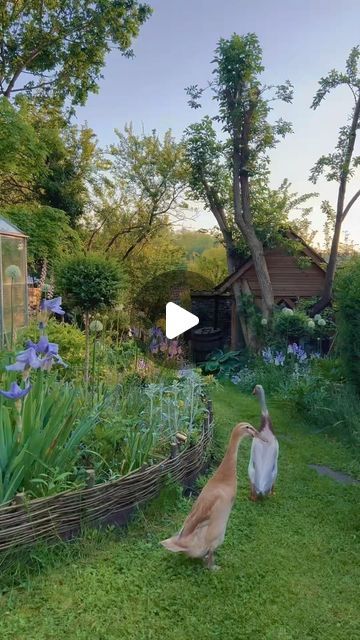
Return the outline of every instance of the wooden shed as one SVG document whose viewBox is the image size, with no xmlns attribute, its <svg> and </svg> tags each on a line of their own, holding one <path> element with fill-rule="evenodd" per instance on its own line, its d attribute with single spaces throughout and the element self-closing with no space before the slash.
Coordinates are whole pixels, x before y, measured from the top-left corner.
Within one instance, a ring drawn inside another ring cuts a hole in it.
<svg viewBox="0 0 360 640">
<path fill-rule="evenodd" d="M 265 250 L 265 255 L 276 304 L 284 303 L 290 308 L 294 308 L 300 298 L 310 298 L 320 295 L 324 286 L 326 261 L 308 245 L 294 231 L 286 231 L 287 238 L 300 244 L 297 255 L 291 253 L 281 246 Z M 229 276 L 214 289 L 219 295 L 230 291 L 234 282 L 239 281 L 243 293 L 249 293 L 253 295 L 255 303 L 261 307 L 261 300 L 260 289 L 252 259 L 245 260 L 238 270 Z M 299 265 L 299 257 L 307 258 L 309 262 L 307 266 Z"/>
<path fill-rule="evenodd" d="M 299 236 L 290 229 L 284 233 L 289 240 L 299 243 L 296 255 L 280 245 L 276 247 L 265 249 L 265 255 L 274 295 L 276 305 L 282 307 L 295 308 L 300 299 L 317 297 L 322 293 L 325 277 L 326 261 Z M 222 302 L 231 297 L 231 318 L 227 324 L 228 328 L 224 333 L 224 344 L 229 343 L 231 338 L 233 348 L 235 349 L 239 333 L 238 320 L 232 290 L 234 282 L 239 282 L 242 293 L 252 295 L 255 303 L 261 309 L 261 293 L 252 258 L 247 258 L 241 265 L 237 271 L 227 277 L 224 281 L 217 285 L 211 294 L 206 294 L 208 307 L 213 310 L 212 326 L 218 327 L 223 325 L 223 317 L 220 322 L 216 311 Z M 196 293 L 192 294 L 193 304 L 196 312 L 201 296 L 205 304 L 205 294 Z M 307 265 L 301 265 L 301 258 L 307 258 Z"/>
</svg>

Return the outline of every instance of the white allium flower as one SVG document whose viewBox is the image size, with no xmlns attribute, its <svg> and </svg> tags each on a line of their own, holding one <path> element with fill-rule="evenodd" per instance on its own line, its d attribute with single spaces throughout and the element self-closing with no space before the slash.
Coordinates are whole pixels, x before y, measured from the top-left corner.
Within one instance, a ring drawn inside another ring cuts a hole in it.
<svg viewBox="0 0 360 640">
<path fill-rule="evenodd" d="M 324 326 L 326 325 L 326 321 L 322 318 L 321 317 L 318 321 L 318 325 L 323 327 Z"/>
<path fill-rule="evenodd" d="M 263 317 L 261 320 L 261 324 L 262 326 L 266 326 L 268 323 L 268 322 L 267 318 Z"/>
<path fill-rule="evenodd" d="M 102 322 L 98 320 L 95 320 L 90 323 L 90 331 L 94 333 L 99 333 L 103 330 L 103 326 Z"/>
<path fill-rule="evenodd" d="M 13 265 L 9 265 L 5 270 L 5 273 L 7 277 L 14 281 L 19 279 L 21 276 L 21 272 L 20 268 L 16 265 L 11 264 Z"/>
<path fill-rule="evenodd" d="M 312 329 L 315 327 L 315 323 L 311 318 L 308 322 L 308 327 Z"/>
<path fill-rule="evenodd" d="M 314 317 L 314 321 L 317 322 L 319 322 L 321 320 L 321 316 L 320 314 L 316 314 Z"/>
<path fill-rule="evenodd" d="M 282 312 L 285 314 L 292 315 L 294 313 L 292 309 L 285 307 L 282 310 Z"/>
</svg>

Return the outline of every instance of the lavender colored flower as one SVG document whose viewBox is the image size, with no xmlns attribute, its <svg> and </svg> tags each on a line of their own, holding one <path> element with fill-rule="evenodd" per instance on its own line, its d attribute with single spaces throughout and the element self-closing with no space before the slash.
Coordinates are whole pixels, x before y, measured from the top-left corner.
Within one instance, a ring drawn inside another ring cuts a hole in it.
<svg viewBox="0 0 360 640">
<path fill-rule="evenodd" d="M 272 351 L 270 347 L 268 347 L 262 351 L 262 355 L 263 359 L 266 364 L 270 364 L 273 363 L 274 359 Z"/>
<path fill-rule="evenodd" d="M 65 311 L 61 308 L 62 300 L 61 296 L 50 300 L 43 300 L 40 305 L 41 311 L 45 311 L 59 315 L 64 315 Z"/>
<path fill-rule="evenodd" d="M 283 366 L 285 361 L 285 355 L 281 352 L 276 352 L 276 354 L 274 360 L 274 364 L 277 366 Z"/>
<path fill-rule="evenodd" d="M 156 341 L 152 341 L 150 344 L 150 349 L 151 353 L 156 354 L 158 353 L 159 349 L 159 344 L 156 343 Z"/>
<path fill-rule="evenodd" d="M 0 390 L 0 395 L 1 395 L 9 399 L 14 400 L 14 401 L 19 400 L 24 397 L 29 393 L 31 389 L 31 385 L 26 386 L 23 390 L 16 382 L 13 382 L 10 387 L 10 391 L 6 391 Z"/>
<path fill-rule="evenodd" d="M 31 346 L 23 351 L 19 353 L 16 357 L 16 361 L 13 365 L 8 365 L 5 367 L 7 371 L 23 371 L 30 368 L 37 369 L 41 367 L 41 361 L 38 357 L 35 348 Z"/>
</svg>

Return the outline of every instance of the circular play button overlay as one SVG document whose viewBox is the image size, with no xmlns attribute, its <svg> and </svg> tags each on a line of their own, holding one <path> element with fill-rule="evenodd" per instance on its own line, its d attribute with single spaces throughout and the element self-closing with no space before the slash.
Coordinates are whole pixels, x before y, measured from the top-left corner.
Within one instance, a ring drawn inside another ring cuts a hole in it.
<svg viewBox="0 0 360 640">
<path fill-rule="evenodd" d="M 139 291 L 135 299 L 135 306 L 131 331 L 133 337 L 136 341 L 146 363 L 147 358 L 153 360 L 157 365 L 174 368 L 194 364 L 194 350 L 193 346 L 196 330 L 205 329 L 208 321 L 205 305 L 201 308 L 193 302 L 201 296 L 205 299 L 213 293 L 214 283 L 196 272 L 180 269 L 163 273 L 146 281 Z M 208 330 L 213 330 L 209 325 Z"/>
</svg>

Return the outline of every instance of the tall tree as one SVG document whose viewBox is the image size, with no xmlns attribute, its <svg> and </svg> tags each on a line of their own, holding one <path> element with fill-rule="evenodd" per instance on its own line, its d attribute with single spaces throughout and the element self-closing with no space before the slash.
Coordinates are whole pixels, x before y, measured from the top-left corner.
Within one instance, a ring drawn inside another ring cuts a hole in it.
<svg viewBox="0 0 360 640">
<path fill-rule="evenodd" d="M 150 7 L 135 0 L 17 0 L 5 1 L 0 2 L 0 94 L 8 98 L 21 93 L 32 94 L 36 92 L 57 99 L 62 105 L 66 99 L 73 104 L 84 104 L 89 92 L 96 92 L 106 56 L 114 46 L 126 56 L 132 56 L 131 43 L 151 13 Z"/>
<path fill-rule="evenodd" d="M 97 189 L 98 196 L 88 221 L 89 236 L 88 249 L 97 247 L 109 254 L 115 251 L 124 261 L 140 246 L 158 234 L 163 228 L 169 226 L 173 220 L 179 221 L 184 219 L 187 166 L 185 161 L 183 145 L 175 141 L 169 130 L 161 139 L 154 130 L 151 134 L 136 135 L 131 127 L 126 127 L 124 132 L 116 131 L 117 141 L 110 149 L 111 172 L 105 183 Z"/>
<path fill-rule="evenodd" d="M 215 52 L 214 63 L 214 80 L 210 85 L 218 105 L 218 114 L 215 119 L 220 123 L 227 138 L 226 145 L 231 171 L 233 214 L 234 223 L 245 239 L 252 256 L 261 292 L 264 316 L 271 314 L 274 304 L 274 299 L 263 248 L 263 244 L 256 231 L 253 215 L 250 186 L 252 177 L 261 175 L 269 162 L 268 151 L 275 146 L 279 138 L 291 131 L 290 124 L 281 119 L 271 125 L 268 120 L 272 101 L 278 99 L 287 102 L 292 101 L 292 87 L 289 81 L 279 86 L 268 86 L 261 83 L 260 76 L 264 69 L 262 65 L 262 52 L 257 36 L 251 33 L 244 36 L 234 34 L 229 40 L 221 39 Z M 187 89 L 192 107 L 200 106 L 199 100 L 203 92 L 196 84 Z M 212 210 L 220 227 L 222 216 L 216 215 L 214 206 Z M 219 212 L 218 201 L 214 203 Z M 207 189 L 203 179 L 203 190 Z M 223 231 L 227 234 L 228 230 L 225 226 Z"/>
<path fill-rule="evenodd" d="M 355 147 L 357 132 L 360 126 L 360 47 L 356 46 L 351 51 L 346 63 L 346 68 L 344 72 L 333 70 L 326 76 L 319 81 L 319 88 L 313 100 L 311 107 L 316 110 L 330 92 L 339 87 L 348 87 L 353 100 L 353 105 L 348 118 L 348 123 L 340 128 L 338 141 L 334 152 L 320 157 L 311 172 L 310 180 L 315 183 L 321 175 L 325 175 L 326 179 L 338 183 L 338 192 L 336 210 L 332 215 L 335 219 L 330 255 L 326 273 L 324 288 L 321 298 L 312 309 L 313 314 L 319 313 L 328 305 L 331 299 L 342 225 L 347 215 L 360 196 L 360 188 L 346 202 L 346 193 L 349 182 L 360 165 L 360 155 L 355 156 Z M 331 214 L 331 208 L 327 202 L 322 204 L 324 211 Z"/>
</svg>

